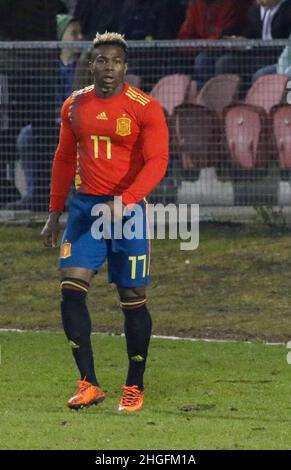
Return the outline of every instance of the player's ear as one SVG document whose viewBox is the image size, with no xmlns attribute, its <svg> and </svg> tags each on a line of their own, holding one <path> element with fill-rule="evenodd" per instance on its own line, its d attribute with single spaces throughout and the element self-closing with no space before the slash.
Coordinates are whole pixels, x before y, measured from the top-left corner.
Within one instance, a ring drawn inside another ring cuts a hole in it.
<svg viewBox="0 0 291 470">
<path fill-rule="evenodd" d="M 93 73 L 93 61 L 89 61 L 89 69 L 91 73 L 92 75 Z"/>
<path fill-rule="evenodd" d="M 126 75 L 128 68 L 128 64 L 126 63 L 125 62 L 124 74 Z"/>
</svg>

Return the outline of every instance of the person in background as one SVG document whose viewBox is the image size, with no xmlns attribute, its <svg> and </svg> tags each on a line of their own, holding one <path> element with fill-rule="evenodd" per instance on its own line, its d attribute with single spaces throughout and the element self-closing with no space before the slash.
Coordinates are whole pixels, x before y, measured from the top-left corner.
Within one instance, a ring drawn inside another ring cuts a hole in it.
<svg viewBox="0 0 291 470">
<path fill-rule="evenodd" d="M 246 27 L 243 34 L 244 38 L 251 39 L 271 40 L 274 39 L 288 39 L 291 33 L 291 0 L 257 0 L 251 8 L 250 8 Z M 247 91 L 252 82 L 260 76 L 269 72 L 269 68 L 265 69 L 265 67 L 273 66 L 277 62 L 279 57 L 282 52 L 282 48 L 274 47 L 265 47 L 251 50 L 237 51 L 226 55 L 221 58 L 216 65 L 216 73 L 234 73 L 238 74 L 242 77 L 244 85 L 244 91 Z"/>
<path fill-rule="evenodd" d="M 66 8 L 66 12 L 72 16 L 73 16 L 74 12 L 74 11 L 76 7 L 77 0 L 59 0 L 65 5 Z"/>
<path fill-rule="evenodd" d="M 58 59 L 57 50 L 43 47 L 27 48 L 23 46 L 7 50 L 3 49 L 0 53 L 0 68 L 5 70 L 8 80 L 9 106 L 9 127 L 1 137 L 1 147 L 0 158 L 2 162 L 9 157 L 9 163 L 17 158 L 16 139 L 21 129 L 25 126 L 31 124 L 33 131 L 31 146 L 31 159 L 34 160 L 35 170 L 34 178 L 36 183 L 27 208 L 38 211 L 46 208 L 49 195 L 49 186 L 51 166 L 51 157 L 57 136 L 55 117 L 55 95 Z M 66 6 L 58 0 L 6 0 L 1 0 L 0 5 L 0 41 L 53 41 L 57 39 L 57 33 L 56 14 L 66 12 Z"/>
<path fill-rule="evenodd" d="M 57 91 L 57 105 L 60 107 L 66 98 L 72 93 L 74 85 L 76 66 L 80 56 L 80 49 L 70 48 L 61 48 L 59 67 L 59 73 Z M 82 41 L 83 39 L 80 22 L 71 15 L 57 15 L 57 24 L 58 40 L 66 42 L 77 41 Z"/>
<path fill-rule="evenodd" d="M 32 124 L 28 124 L 22 128 L 17 138 L 16 143 L 17 150 L 21 161 L 22 168 L 24 173 L 26 185 L 26 194 L 18 200 L 7 204 L 6 208 L 12 210 L 30 209 L 33 196 L 36 189 L 37 181 L 37 164 L 33 156 L 33 139 L 35 131 Z M 58 69 L 58 74 L 56 82 L 56 97 L 57 113 L 58 115 L 63 102 L 73 91 L 76 65 L 80 52 L 77 48 L 61 48 Z M 74 41 L 81 41 L 83 38 L 81 31 L 80 23 L 73 17 L 67 14 L 59 14 L 57 17 L 57 35 L 59 40 L 67 42 Z"/>
<path fill-rule="evenodd" d="M 125 34 L 128 40 L 149 40 L 156 39 L 159 26 L 161 5 L 159 0 L 124 0 L 123 7 L 120 11 L 120 13 L 118 29 L 121 34 Z"/>
<path fill-rule="evenodd" d="M 119 33 L 123 34 L 130 40 L 145 40 L 149 41 L 154 40 L 175 39 L 178 31 L 184 19 L 187 2 L 184 0 L 124 0 L 123 6 L 120 11 L 118 29 Z M 163 75 L 169 73 L 170 69 L 177 68 L 177 60 L 175 60 L 176 55 L 172 48 L 170 54 L 158 47 L 152 48 L 136 47 L 129 51 L 130 63 L 129 74 L 134 74 L 142 77 L 143 87 L 149 91 L 155 82 Z"/>
<path fill-rule="evenodd" d="M 252 80 L 253 83 L 259 78 L 266 75 L 270 75 L 279 74 L 288 75 L 289 79 L 291 76 L 291 48 L 290 46 L 286 46 L 283 51 L 279 58 L 277 63 L 270 65 L 267 66 L 260 69 L 253 75 Z M 290 35 L 289 40 L 291 40 L 291 36 Z"/>
<path fill-rule="evenodd" d="M 252 0 L 200 0 L 192 1 L 190 0 L 185 19 L 177 35 L 177 39 L 186 40 L 196 39 L 199 40 L 217 40 L 241 34 L 245 26 L 248 7 Z M 209 51 L 205 50 L 197 54 L 195 59 L 194 66 L 193 77 L 197 82 L 199 89 L 206 83 L 205 82 L 215 74 L 215 65 L 216 61 L 222 52 L 214 51 Z"/>
<path fill-rule="evenodd" d="M 77 0 L 73 15 L 80 23 L 83 36 L 85 40 L 93 40 L 97 31 L 103 33 L 108 30 L 118 30 L 119 17 L 122 9 L 124 0 Z"/>
<path fill-rule="evenodd" d="M 246 27 L 244 37 L 251 39 L 260 39 L 267 40 L 288 38 L 290 34 L 291 24 L 291 4 L 290 0 L 256 0 L 249 12 L 248 21 Z"/>
<path fill-rule="evenodd" d="M 160 0 L 161 9 L 160 12 L 159 25 L 157 33 L 155 38 L 160 40 L 169 39 L 176 39 L 178 33 L 185 18 L 186 13 L 188 5 L 188 0 Z"/>
</svg>

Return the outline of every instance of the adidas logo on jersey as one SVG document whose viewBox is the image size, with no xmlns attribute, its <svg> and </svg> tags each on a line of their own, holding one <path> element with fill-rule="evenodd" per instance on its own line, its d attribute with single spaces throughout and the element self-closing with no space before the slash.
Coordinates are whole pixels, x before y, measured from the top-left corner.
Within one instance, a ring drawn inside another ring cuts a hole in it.
<svg viewBox="0 0 291 470">
<path fill-rule="evenodd" d="M 108 118 L 105 112 L 100 113 L 97 117 L 96 115 L 96 119 L 103 120 L 108 120 Z"/>
</svg>

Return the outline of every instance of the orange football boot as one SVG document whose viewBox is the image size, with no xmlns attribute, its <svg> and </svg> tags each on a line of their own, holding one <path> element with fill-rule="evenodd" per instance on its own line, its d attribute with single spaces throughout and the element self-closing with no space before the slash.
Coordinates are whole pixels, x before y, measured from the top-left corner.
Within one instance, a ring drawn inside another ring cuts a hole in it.
<svg viewBox="0 0 291 470">
<path fill-rule="evenodd" d="M 73 397 L 71 397 L 67 403 L 67 406 L 72 409 L 77 410 L 101 403 L 105 398 L 105 394 L 103 390 L 98 387 L 93 385 L 85 380 L 80 380 L 76 382 L 80 385 L 79 386 Z"/>
<path fill-rule="evenodd" d="M 139 390 L 138 386 L 134 385 L 136 386 L 124 386 L 123 389 L 123 395 L 121 401 L 120 400 L 118 411 L 128 411 L 132 412 L 135 411 L 139 411 L 142 409 L 144 400 L 144 391 Z"/>
</svg>

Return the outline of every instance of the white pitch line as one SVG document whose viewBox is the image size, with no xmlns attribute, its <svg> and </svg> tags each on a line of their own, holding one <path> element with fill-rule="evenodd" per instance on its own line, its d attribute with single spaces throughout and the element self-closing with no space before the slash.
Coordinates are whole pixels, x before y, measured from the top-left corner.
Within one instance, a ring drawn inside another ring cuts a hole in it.
<svg viewBox="0 0 291 470">
<path fill-rule="evenodd" d="M 287 343 L 279 342 L 273 342 L 253 341 L 231 340 L 224 339 L 198 338 L 186 338 L 182 337 L 166 336 L 152 335 L 152 338 L 162 339 L 173 340 L 179 340 L 184 341 L 197 342 L 201 341 L 203 342 L 224 343 L 237 343 L 252 344 L 259 343 L 257 344 L 262 344 L 270 346 L 281 346 L 286 344 Z"/>
<path fill-rule="evenodd" d="M 269 346 L 286 346 L 287 343 L 281 342 L 246 341 L 238 340 L 207 338 L 198 338 L 180 337 L 170 336 L 156 335 L 152 335 L 153 340 L 154 339 L 168 340 L 179 341 L 200 342 L 213 343 L 232 343 L 255 344 L 261 344 Z M 31 330 L 8 328 L 0 328 L 0 332 L 32 333 L 62 333 L 58 331 L 44 330 Z M 111 333 L 102 333 L 94 332 L 91 334 L 96 335 L 119 336 L 124 337 L 124 334 L 118 335 Z"/>
<path fill-rule="evenodd" d="M 1 327 L 0 332 L 15 332 L 22 333 L 29 332 L 29 330 L 14 329 L 12 328 L 2 328 Z"/>
</svg>

